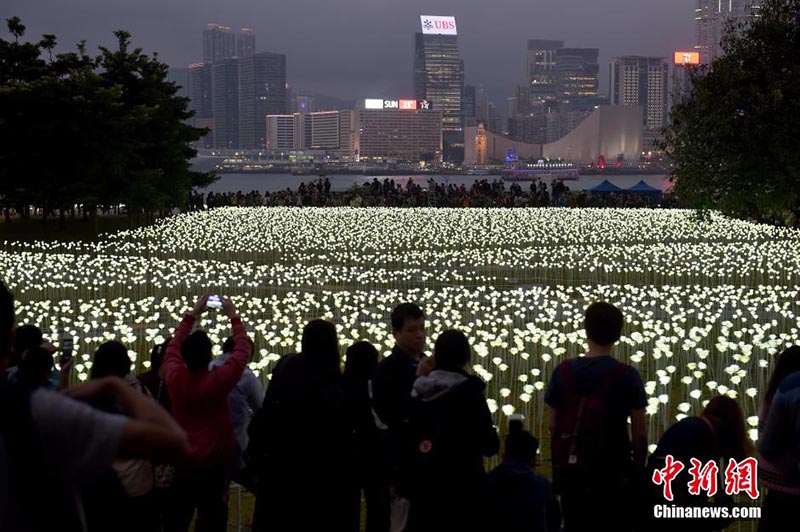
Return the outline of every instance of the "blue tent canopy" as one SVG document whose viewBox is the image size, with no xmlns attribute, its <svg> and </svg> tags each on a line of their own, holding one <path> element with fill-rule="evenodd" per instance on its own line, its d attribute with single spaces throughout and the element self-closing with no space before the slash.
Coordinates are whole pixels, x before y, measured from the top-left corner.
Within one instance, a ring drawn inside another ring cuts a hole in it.
<svg viewBox="0 0 800 532">
<path fill-rule="evenodd" d="M 609 181 L 605 180 L 595 187 L 589 190 L 593 193 L 603 193 L 620 192 L 624 192 L 624 189 L 620 188 Z"/>
<path fill-rule="evenodd" d="M 637 184 L 630 188 L 626 189 L 627 192 L 639 193 L 652 194 L 660 194 L 663 192 L 656 188 L 649 185 L 641 179 Z"/>
</svg>

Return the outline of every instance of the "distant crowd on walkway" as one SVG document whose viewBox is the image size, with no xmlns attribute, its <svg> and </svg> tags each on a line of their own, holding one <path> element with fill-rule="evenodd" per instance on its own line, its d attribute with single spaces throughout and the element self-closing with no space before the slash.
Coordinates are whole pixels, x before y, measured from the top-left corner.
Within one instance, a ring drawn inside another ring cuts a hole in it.
<svg viewBox="0 0 800 532">
<path fill-rule="evenodd" d="M 655 519 L 653 507 L 733 509 L 736 494 L 762 500 L 761 532 L 792 529 L 800 497 L 800 347 L 790 347 L 775 359 L 759 412 L 758 456 L 748 436 L 739 402 L 726 395 L 710 396 L 699 415 L 683 418 L 667 429 L 648 458 L 646 395 L 639 371 L 612 356 L 624 326 L 623 312 L 605 302 L 592 303 L 585 311 L 584 321 L 588 350 L 583 356 L 562 361 L 550 375 L 545 396 L 550 442 L 548 456 L 539 453 L 539 440 L 525 428 L 539 425 L 540 420 L 510 417 L 503 446 L 486 398 L 484 381 L 470 372 L 474 355 L 467 336 L 456 328 L 441 332 L 427 355 L 427 321 L 423 310 L 411 302 L 397 305 L 388 317 L 396 345 L 387 357 L 365 340 L 348 347 L 343 362 L 336 325 L 317 318 L 303 328 L 299 353 L 284 355 L 274 367 L 266 391 L 248 365 L 256 349 L 248 333 L 258 324 L 244 324 L 231 300 L 215 298 L 217 311 L 229 319 L 232 332 L 216 359 L 201 320 L 211 307 L 209 296 L 201 297 L 185 315 L 170 340 L 152 350 L 148 371 L 134 377 L 129 349 L 115 340 L 102 344 L 93 355 L 89 381 L 69 387 L 73 358 L 67 342 L 58 351 L 35 324 L 17 325 L 13 296 L 0 282 L 0 530 L 7 532 L 73 531 L 188 532 L 225 532 L 228 528 L 228 495 L 232 480 L 255 494 L 254 532 L 327 531 L 359 532 L 364 511 L 367 532 L 496 531 L 500 532 L 721 530 L 734 521 L 732 514 L 685 520 Z M 537 468 L 544 460 L 552 465 L 552 480 Z M 486 459 L 497 456 L 500 464 L 487 473 Z"/>
<path fill-rule="evenodd" d="M 374 179 L 370 182 L 343 192 L 332 192 L 330 179 L 326 177 L 308 182 L 301 182 L 297 190 L 287 189 L 275 192 L 248 192 L 209 193 L 193 192 L 190 197 L 189 208 L 193 211 L 233 206 L 244 207 L 260 206 L 325 207 L 567 207 L 672 207 L 675 203 L 669 198 L 658 194 L 636 193 L 594 193 L 587 191 L 571 191 L 566 183 L 560 180 L 553 181 L 549 186 L 541 180 L 525 183 L 525 187 L 514 181 L 509 188 L 503 180 L 478 179 L 471 186 L 437 183 L 431 178 L 424 187 L 410 178 L 403 185 L 391 178 Z"/>
</svg>

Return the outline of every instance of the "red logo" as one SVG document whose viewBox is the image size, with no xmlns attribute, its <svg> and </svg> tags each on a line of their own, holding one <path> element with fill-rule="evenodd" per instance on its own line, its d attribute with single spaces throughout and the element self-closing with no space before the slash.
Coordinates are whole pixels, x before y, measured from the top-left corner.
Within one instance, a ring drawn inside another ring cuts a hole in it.
<svg viewBox="0 0 800 532">
<path fill-rule="evenodd" d="M 727 495 L 735 495 L 744 492 L 753 500 L 758 499 L 759 493 L 757 483 L 757 462 L 755 458 L 747 458 L 737 463 L 735 460 L 731 460 L 725 471 L 725 480 L 726 486 L 725 491 Z"/>
<path fill-rule="evenodd" d="M 679 461 L 675 461 L 672 455 L 667 455 L 665 462 L 665 468 L 660 470 L 654 470 L 652 477 L 652 481 L 657 485 L 663 484 L 663 495 L 666 500 L 670 501 L 674 500 L 671 483 L 684 468 L 684 465 Z"/>
<path fill-rule="evenodd" d="M 736 495 L 740 493 L 746 493 L 753 501 L 759 497 L 759 492 L 757 484 L 757 460 L 753 458 L 748 458 L 741 461 L 730 460 L 725 470 L 725 494 L 730 495 Z M 699 495 L 705 491 L 708 497 L 712 497 L 718 492 L 718 476 L 720 471 L 716 462 L 712 459 L 704 464 L 696 458 L 690 458 L 691 466 L 688 471 L 691 478 L 688 484 L 688 492 L 692 495 Z M 663 496 L 668 501 L 674 500 L 671 482 L 686 468 L 683 463 L 674 459 L 673 455 L 667 455 L 664 468 L 653 471 L 652 480 L 657 486 L 663 484 Z"/>
<path fill-rule="evenodd" d="M 709 497 L 713 497 L 717 491 L 717 484 L 719 469 L 715 461 L 710 460 L 701 468 L 703 464 L 695 458 L 691 458 L 692 467 L 688 470 L 692 478 L 689 483 L 689 493 L 693 495 L 699 495 L 701 490 L 706 491 Z"/>
</svg>

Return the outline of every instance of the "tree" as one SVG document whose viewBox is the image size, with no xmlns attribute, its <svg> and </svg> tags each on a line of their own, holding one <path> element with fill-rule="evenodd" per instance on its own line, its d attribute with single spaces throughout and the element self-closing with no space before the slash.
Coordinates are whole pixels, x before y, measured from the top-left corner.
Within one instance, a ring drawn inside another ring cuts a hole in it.
<svg viewBox="0 0 800 532">
<path fill-rule="evenodd" d="M 188 99 L 176 97 L 177 87 L 166 80 L 168 68 L 155 56 L 147 57 L 138 48 L 130 51 L 130 34 L 117 31 L 118 47 L 113 51 L 103 48 L 99 57 L 93 58 L 87 54 L 84 43 L 80 43 L 76 52 L 53 55 L 57 38 L 45 34 L 38 43 L 19 42 L 25 28 L 17 17 L 6 22 L 15 42 L 0 40 L 0 195 L 5 206 L 15 206 L 24 216 L 29 205 L 41 206 L 46 213 L 58 211 L 61 218 L 77 204 L 84 205 L 84 214 L 96 214 L 98 207 L 124 203 L 131 213 L 143 214 L 148 218 L 154 213 L 175 206 L 184 206 L 191 187 L 209 184 L 216 176 L 190 171 L 189 160 L 197 154 L 189 145 L 207 132 L 189 126 Z M 48 52 L 49 62 L 42 59 L 43 50 Z"/>
<path fill-rule="evenodd" d="M 761 8 L 761 15 L 748 25 L 729 25 L 722 43 L 724 54 L 707 68 L 702 67 L 691 75 L 692 89 L 687 98 L 673 107 L 670 125 L 665 132 L 662 146 L 674 162 L 675 192 L 685 205 L 702 209 L 717 209 L 735 216 L 763 219 L 800 212 L 800 189 L 796 186 L 800 175 L 800 122 L 797 118 L 800 114 L 800 0 L 765 0 Z"/>
<path fill-rule="evenodd" d="M 200 139 L 207 131 L 189 126 L 186 122 L 192 115 L 187 109 L 188 99 L 177 97 L 177 86 L 167 80 L 168 66 L 158 61 L 157 55 L 150 57 L 143 54 L 140 48 L 130 49 L 130 33 L 120 30 L 114 33 L 118 40 L 116 51 L 101 47 L 99 62 L 102 78 L 107 87 L 121 87 L 122 103 L 136 118 L 130 123 L 135 128 L 130 137 L 136 141 L 130 144 L 131 160 L 117 177 L 113 189 L 120 197 L 120 201 L 127 205 L 129 212 L 148 214 L 171 206 L 185 203 L 188 191 L 193 187 L 207 185 L 214 179 L 212 175 L 189 171 L 189 160 L 197 154 L 190 144 Z"/>
</svg>

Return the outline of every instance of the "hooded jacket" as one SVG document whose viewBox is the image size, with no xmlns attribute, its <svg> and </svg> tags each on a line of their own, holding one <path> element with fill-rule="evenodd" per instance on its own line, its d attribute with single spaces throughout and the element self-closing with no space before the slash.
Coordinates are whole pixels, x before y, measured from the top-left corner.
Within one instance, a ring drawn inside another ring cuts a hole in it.
<svg viewBox="0 0 800 532">
<path fill-rule="evenodd" d="M 487 530 L 484 525 L 487 514 L 488 486 L 482 458 L 496 454 L 499 448 L 499 441 L 484 394 L 485 385 L 482 380 L 460 370 L 450 371 L 438 369 L 426 376 L 417 378 L 412 389 L 413 411 L 411 424 L 414 436 L 413 469 L 410 473 L 411 525 L 413 530 L 424 532 L 444 530 Z"/>
<path fill-rule="evenodd" d="M 484 394 L 485 384 L 479 378 L 461 371 L 450 371 L 438 369 L 431 372 L 429 376 L 419 377 L 415 382 L 411 394 L 415 404 L 412 423 L 418 444 L 417 452 L 430 457 L 422 457 L 440 474 L 445 474 L 465 480 L 485 477 L 483 458 L 495 455 L 499 449 L 499 441 Z"/>
</svg>

